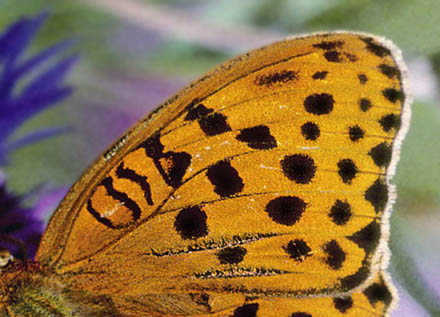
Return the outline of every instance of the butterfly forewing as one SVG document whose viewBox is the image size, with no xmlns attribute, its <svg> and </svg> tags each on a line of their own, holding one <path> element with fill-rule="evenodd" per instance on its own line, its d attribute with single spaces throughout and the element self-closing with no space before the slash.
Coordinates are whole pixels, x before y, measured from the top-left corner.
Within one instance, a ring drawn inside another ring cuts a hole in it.
<svg viewBox="0 0 440 317">
<path fill-rule="evenodd" d="M 385 252 L 388 229 L 384 216 L 392 203 L 388 200 L 392 191 L 388 183 L 397 155 L 396 136 L 402 136 L 401 121 L 409 115 L 406 104 L 399 53 L 392 52 L 390 44 L 367 35 L 348 33 L 336 33 L 297 38 L 277 43 L 234 59 L 191 85 L 138 125 L 97 161 L 71 191 L 53 217 L 38 253 L 39 260 L 50 265 L 67 278 L 82 272 L 82 278 L 72 278 L 72 285 L 95 292 L 125 294 L 130 297 L 152 294 L 240 294 L 244 296 L 273 297 L 321 296 L 349 291 L 361 285 L 382 266 L 380 252 Z"/>
</svg>

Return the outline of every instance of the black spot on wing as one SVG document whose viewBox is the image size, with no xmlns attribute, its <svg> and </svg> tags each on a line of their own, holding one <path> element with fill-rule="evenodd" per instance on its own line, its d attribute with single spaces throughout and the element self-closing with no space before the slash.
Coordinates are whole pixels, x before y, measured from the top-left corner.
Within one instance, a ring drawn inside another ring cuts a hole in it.
<svg viewBox="0 0 440 317">
<path fill-rule="evenodd" d="M 259 304 L 257 303 L 251 303 L 249 304 L 245 304 L 235 309 L 233 317 L 257 317 L 257 313 L 259 308 Z"/>
<path fill-rule="evenodd" d="M 327 71 L 321 71 L 314 73 L 312 76 L 312 78 L 316 80 L 320 80 L 325 79 L 328 73 Z"/>
<path fill-rule="evenodd" d="M 353 300 L 351 296 L 348 296 L 344 297 L 337 297 L 333 298 L 334 308 L 342 313 L 346 313 L 349 309 L 353 307 Z"/>
<path fill-rule="evenodd" d="M 393 103 L 395 103 L 398 101 L 399 101 L 403 102 L 404 96 L 403 92 L 394 88 L 387 88 L 382 91 L 383 96 L 388 100 Z"/>
<path fill-rule="evenodd" d="M 380 125 L 381 125 L 384 132 L 388 132 L 392 130 L 393 129 L 399 129 L 400 127 L 401 122 L 400 117 L 395 114 L 390 114 L 383 116 L 379 121 Z"/>
<path fill-rule="evenodd" d="M 358 77 L 360 84 L 364 85 L 368 80 L 367 76 L 364 74 L 359 74 Z"/>
<path fill-rule="evenodd" d="M 241 192 L 244 186 L 243 181 L 239 175 L 238 171 L 232 167 L 229 161 L 219 161 L 207 169 L 207 176 L 209 180 L 214 186 L 214 192 L 223 197 L 228 197 Z"/>
<path fill-rule="evenodd" d="M 227 247 L 221 250 L 216 254 L 221 264 L 237 264 L 243 261 L 245 255 L 246 255 L 247 251 L 246 249 L 240 246 L 236 247 Z"/>
<path fill-rule="evenodd" d="M 301 132 L 305 139 L 315 141 L 320 135 L 320 130 L 317 124 L 316 124 L 312 122 L 307 122 L 301 126 Z"/>
<path fill-rule="evenodd" d="M 338 165 L 338 173 L 342 180 L 345 184 L 351 184 L 352 180 L 355 178 L 357 173 L 359 172 L 354 162 L 350 159 L 343 159 L 338 162 L 337 167 Z"/>
<path fill-rule="evenodd" d="M 303 262 L 306 257 L 311 256 L 311 249 L 304 240 L 300 239 L 294 239 L 296 240 L 292 240 L 286 245 L 288 246 L 283 246 L 283 248 L 290 258 L 298 262 Z"/>
<path fill-rule="evenodd" d="M 366 200 L 370 202 L 373 206 L 375 210 L 376 213 L 382 212 L 384 209 L 388 200 L 388 188 L 383 179 L 378 178 L 366 191 L 364 196 Z"/>
<path fill-rule="evenodd" d="M 338 63 L 343 61 L 341 55 L 338 51 L 334 50 L 330 51 L 327 51 L 324 53 L 324 57 L 330 62 Z"/>
<path fill-rule="evenodd" d="M 344 292 L 349 291 L 356 287 L 357 287 L 363 283 L 369 276 L 369 271 L 368 267 L 364 266 L 357 271 L 357 272 L 353 274 L 340 279 L 340 290 Z"/>
<path fill-rule="evenodd" d="M 351 236 L 346 238 L 354 242 L 368 254 L 375 250 L 380 240 L 381 236 L 380 225 L 376 221 L 372 221 L 372 222 Z"/>
<path fill-rule="evenodd" d="M 393 66 L 388 65 L 384 64 L 382 64 L 378 66 L 378 67 L 381 73 L 391 79 L 392 78 L 396 78 L 400 80 L 401 78 L 401 73 L 399 69 Z"/>
<path fill-rule="evenodd" d="M 297 79 L 298 72 L 294 71 L 290 71 L 284 70 L 283 71 L 277 72 L 270 74 L 266 75 L 258 76 L 255 81 L 255 84 L 262 86 L 270 87 L 276 84 L 281 84 L 289 82 Z"/>
<path fill-rule="evenodd" d="M 207 216 L 205 212 L 197 206 L 181 209 L 175 219 L 174 225 L 176 230 L 180 234 L 183 239 L 196 239 L 208 235 Z"/>
<path fill-rule="evenodd" d="M 193 121 L 197 120 L 202 131 L 208 136 L 212 136 L 220 134 L 231 131 L 231 129 L 227 122 L 226 117 L 222 114 L 213 112 L 213 109 L 208 108 L 202 104 L 198 104 L 197 106 L 193 105 L 193 106 L 189 108 L 188 112 L 185 118 L 186 121 Z"/>
<path fill-rule="evenodd" d="M 386 306 L 390 305 L 392 301 L 392 295 L 390 291 L 386 285 L 384 283 L 382 279 L 380 282 L 376 282 L 366 288 L 363 292 L 372 306 L 376 306 L 374 305 L 379 302 L 383 302 Z"/>
<path fill-rule="evenodd" d="M 346 258 L 346 254 L 335 240 L 331 240 L 323 246 L 323 250 L 327 255 L 327 259 L 326 257 L 325 261 L 331 268 L 335 270 L 339 270 L 342 266 Z"/>
<path fill-rule="evenodd" d="M 240 132 L 237 136 L 236 139 L 247 144 L 250 148 L 264 150 L 275 148 L 277 145 L 275 138 L 271 135 L 269 127 L 262 125 L 254 127 L 243 129 Z"/>
<path fill-rule="evenodd" d="M 325 93 L 322 93 L 318 94 L 312 94 L 305 98 L 304 102 L 304 106 L 307 112 L 317 115 L 321 115 L 328 114 L 333 110 L 334 102 L 333 96 L 331 94 Z"/>
<path fill-rule="evenodd" d="M 313 159 L 309 156 L 305 154 L 286 155 L 281 162 L 281 166 L 284 174 L 287 178 L 299 184 L 305 184 L 309 183 L 314 176 L 317 168 L 315 164 Z"/>
<path fill-rule="evenodd" d="M 226 120 L 227 118 L 223 114 L 217 113 L 213 113 L 203 117 L 199 120 L 199 124 L 202 130 L 206 135 L 211 136 L 212 136 L 220 134 L 227 132 L 232 130 L 231 129 Z"/>
<path fill-rule="evenodd" d="M 352 215 L 351 210 L 351 208 L 348 202 L 344 202 L 338 199 L 332 206 L 330 211 L 329 216 L 335 224 L 340 225 L 344 225 L 350 220 Z"/>
<path fill-rule="evenodd" d="M 374 162 L 378 167 L 382 167 L 383 168 L 388 166 L 391 160 L 392 153 L 392 149 L 391 145 L 386 142 L 382 142 L 376 146 L 371 149 L 368 153 L 372 158 Z"/>
<path fill-rule="evenodd" d="M 323 41 L 319 43 L 313 44 L 313 47 L 318 48 L 324 50 L 334 50 L 334 49 L 343 47 L 344 43 L 344 41 L 340 41 L 340 40 L 338 41 Z"/>
<path fill-rule="evenodd" d="M 349 127 L 349 137 L 351 141 L 356 142 L 363 138 L 365 133 L 358 125 L 353 126 Z"/>
<path fill-rule="evenodd" d="M 271 200 L 266 206 L 265 209 L 271 219 L 275 222 L 282 225 L 291 226 L 298 222 L 306 209 L 306 204 L 301 198 L 294 196 L 282 196 Z"/>
<path fill-rule="evenodd" d="M 387 48 L 377 43 L 373 38 L 369 37 L 365 38 L 366 37 L 360 37 L 361 40 L 366 43 L 366 49 L 372 53 L 379 57 L 383 57 L 391 55 L 391 51 Z"/>
<path fill-rule="evenodd" d="M 202 104 L 198 104 L 197 106 L 190 108 L 184 120 L 187 121 L 191 121 L 200 119 L 203 117 L 204 117 L 213 112 L 213 109 L 209 109 L 207 108 Z"/>
<path fill-rule="evenodd" d="M 174 152 L 170 151 L 165 153 L 161 159 L 163 162 L 161 172 L 167 184 L 174 188 L 176 188 L 181 185 L 184 176 L 188 168 L 191 163 L 191 158 L 190 154 L 183 152 Z"/>
<path fill-rule="evenodd" d="M 362 111 L 365 112 L 369 110 L 372 106 L 372 104 L 370 100 L 365 98 L 361 98 L 359 101 L 359 105 Z"/>
</svg>

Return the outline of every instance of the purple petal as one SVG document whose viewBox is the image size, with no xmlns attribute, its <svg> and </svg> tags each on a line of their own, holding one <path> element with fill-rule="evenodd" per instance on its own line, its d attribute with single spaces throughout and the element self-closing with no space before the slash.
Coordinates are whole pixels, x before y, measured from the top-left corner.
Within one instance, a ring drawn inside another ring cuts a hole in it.
<svg viewBox="0 0 440 317">
<path fill-rule="evenodd" d="M 31 71 L 41 64 L 45 62 L 50 58 L 61 52 L 69 47 L 77 41 L 74 40 L 67 40 L 56 44 L 46 49 L 22 63 L 14 69 L 8 68 L 8 70 L 4 72 L 3 77 L 0 83 L 0 87 L 3 87 L 4 93 L 4 98 L 10 98 L 12 88 L 20 78 L 22 76 Z"/>
<path fill-rule="evenodd" d="M 49 128 L 37 131 L 32 132 L 10 143 L 5 145 L 3 149 L 5 152 L 9 152 L 18 148 L 34 143 L 65 133 L 71 132 L 73 128 L 69 127 L 52 127 L 54 128 Z"/>
<path fill-rule="evenodd" d="M 14 63 L 20 56 L 29 44 L 32 39 L 39 28 L 49 15 L 48 11 L 43 11 L 38 15 L 34 18 L 25 17 L 11 25 L 4 33 L 0 38 L 0 49 L 0 59 L 8 60 L 9 63 Z"/>
<path fill-rule="evenodd" d="M 8 107 L 14 111 L 4 111 L 0 108 L 0 125 L 2 128 L 0 131 L 0 142 L 10 136 L 15 129 L 22 123 L 37 113 L 51 106 L 55 106 L 55 103 L 66 97 L 72 92 L 72 88 L 68 87 L 61 88 L 57 88 L 15 101 Z"/>
<path fill-rule="evenodd" d="M 78 59 L 78 56 L 72 56 L 64 59 L 48 70 L 42 74 L 36 79 L 27 86 L 22 93 L 24 95 L 32 95 L 37 94 L 57 86 L 63 81 L 66 74 L 72 67 Z"/>
</svg>

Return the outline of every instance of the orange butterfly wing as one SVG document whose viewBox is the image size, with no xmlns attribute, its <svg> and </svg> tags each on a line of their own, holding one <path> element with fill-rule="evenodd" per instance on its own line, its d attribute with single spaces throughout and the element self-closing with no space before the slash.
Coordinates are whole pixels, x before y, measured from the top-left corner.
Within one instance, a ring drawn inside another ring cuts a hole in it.
<svg viewBox="0 0 440 317">
<path fill-rule="evenodd" d="M 216 305 L 205 298 L 229 298 L 229 294 L 263 298 L 270 303 L 272 298 L 336 295 L 356 289 L 383 267 L 382 254 L 387 252 L 388 216 L 393 198 L 389 183 L 398 157 L 398 145 L 405 132 L 409 114 L 406 88 L 402 82 L 405 70 L 399 55 L 388 42 L 367 35 L 348 33 L 333 33 L 290 39 L 243 55 L 225 64 L 186 88 L 137 125 L 100 158 L 73 187 L 52 218 L 37 254 L 37 260 L 50 267 L 74 288 L 111 296 L 117 303 L 129 298 L 151 308 L 167 303 L 184 313 L 192 311 L 207 311 Z"/>
</svg>

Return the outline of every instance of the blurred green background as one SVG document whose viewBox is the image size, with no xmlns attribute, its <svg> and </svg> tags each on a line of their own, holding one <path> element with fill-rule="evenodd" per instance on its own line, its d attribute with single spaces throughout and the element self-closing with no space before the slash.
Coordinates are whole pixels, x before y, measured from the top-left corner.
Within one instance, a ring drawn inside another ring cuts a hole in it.
<svg viewBox="0 0 440 317">
<path fill-rule="evenodd" d="M 438 91 L 438 76 L 440 68 L 440 0 L 393 0 L 383 1 L 361 0 L 240 0 L 214 1 L 80 0 L 76 1 L 44 0 L 0 0 L 0 29 L 23 15 L 33 15 L 44 9 L 50 9 L 52 15 L 39 34 L 33 49 L 38 50 L 65 38 L 77 38 L 80 42 L 71 50 L 80 52 L 82 58 L 68 81 L 75 87 L 75 93 L 60 106 L 50 109 L 28 122 L 17 135 L 39 128 L 63 125 L 71 126 L 74 131 L 16 151 L 6 169 L 10 186 L 18 192 L 26 192 L 44 183 L 54 186 L 70 186 L 87 166 L 125 130 L 180 88 L 216 65 L 235 55 L 282 38 L 288 35 L 327 30 L 352 30 L 370 32 L 388 37 L 402 49 L 410 70 L 410 82 L 415 100 L 410 131 L 403 145 L 402 156 L 394 181 L 398 190 L 398 198 L 392 218 L 391 248 L 393 252 L 391 270 L 393 279 L 397 281 L 402 300 L 394 316 L 440 316 L 440 254 L 437 242 L 440 238 L 440 145 L 438 129 L 440 125 L 440 103 Z"/>
</svg>

